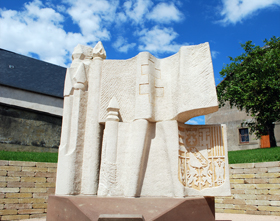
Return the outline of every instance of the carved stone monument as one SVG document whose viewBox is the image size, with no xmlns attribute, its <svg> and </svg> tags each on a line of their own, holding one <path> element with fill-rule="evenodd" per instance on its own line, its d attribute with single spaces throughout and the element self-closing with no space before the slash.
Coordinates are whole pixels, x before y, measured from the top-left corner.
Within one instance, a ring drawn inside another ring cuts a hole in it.
<svg viewBox="0 0 280 221">
<path fill-rule="evenodd" d="M 121 197 L 119 202 L 132 197 L 140 197 L 137 203 L 142 199 L 150 197 L 165 197 L 187 199 L 188 196 L 223 196 L 230 195 L 226 137 L 226 130 L 225 125 L 211 125 L 191 126 L 183 123 L 196 116 L 204 115 L 217 111 L 218 107 L 210 51 L 208 43 L 192 46 L 183 46 L 177 54 L 163 59 L 158 59 L 147 52 L 142 52 L 135 57 L 127 60 L 106 60 L 106 53 L 100 41 L 94 48 L 79 45 L 75 48 L 72 56 L 73 61 L 67 72 L 65 81 L 63 123 L 57 173 L 56 190 L 56 195 L 87 195 L 101 201 L 110 197 Z M 140 215 L 145 216 L 145 212 L 140 211 Z"/>
</svg>

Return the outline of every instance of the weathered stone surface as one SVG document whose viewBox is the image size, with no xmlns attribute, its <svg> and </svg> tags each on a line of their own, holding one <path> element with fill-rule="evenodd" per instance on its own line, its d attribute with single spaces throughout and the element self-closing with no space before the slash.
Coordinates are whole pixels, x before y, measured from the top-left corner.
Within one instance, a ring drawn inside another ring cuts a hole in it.
<svg viewBox="0 0 280 221">
<path fill-rule="evenodd" d="M 207 196 L 230 195 L 230 189 L 227 154 L 226 129 L 224 125 L 189 126 L 183 123 L 193 117 L 213 112 L 218 110 L 211 57 L 208 43 L 192 46 L 183 46 L 177 54 L 163 59 L 158 59 L 147 52 L 142 52 L 135 57 L 127 60 L 105 60 L 106 53 L 100 41 L 95 48 L 79 45 L 75 48 L 72 56 L 73 60 L 70 68 L 68 68 L 65 81 L 63 122 L 56 183 L 56 194 L 61 195 L 80 195 L 79 194 L 105 196 L 146 197 L 181 197 L 197 195 Z M 49 186 L 44 184 L 35 186 Z"/>
</svg>

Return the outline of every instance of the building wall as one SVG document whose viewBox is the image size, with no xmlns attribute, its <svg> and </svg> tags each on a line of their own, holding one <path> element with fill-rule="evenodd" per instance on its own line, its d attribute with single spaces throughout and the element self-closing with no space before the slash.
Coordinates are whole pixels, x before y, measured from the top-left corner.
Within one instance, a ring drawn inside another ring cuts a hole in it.
<svg viewBox="0 0 280 221">
<path fill-rule="evenodd" d="M 58 149 L 60 142 L 62 119 L 62 117 L 58 116 L 49 115 L 44 113 L 39 112 L 35 112 L 27 109 L 22 109 L 1 104 L 0 105 L 0 148 L 4 144 L 14 144 L 23 146 L 43 147 L 47 148 Z"/>
<path fill-rule="evenodd" d="M 230 108 L 230 105 L 227 103 L 224 107 L 218 108 L 220 109 L 216 112 L 212 113 L 205 116 L 205 123 L 208 124 L 226 124 L 227 128 L 227 132 L 228 150 L 231 151 L 236 150 L 253 149 L 260 148 L 260 140 L 253 134 L 254 135 L 249 135 L 249 143 L 240 143 L 239 133 L 239 129 L 242 128 L 241 125 L 245 120 L 248 120 L 253 119 L 244 112 L 245 111 L 240 111 L 235 107 Z M 276 122 L 275 131 L 275 135 L 278 146 L 280 146 L 280 122 Z"/>
</svg>

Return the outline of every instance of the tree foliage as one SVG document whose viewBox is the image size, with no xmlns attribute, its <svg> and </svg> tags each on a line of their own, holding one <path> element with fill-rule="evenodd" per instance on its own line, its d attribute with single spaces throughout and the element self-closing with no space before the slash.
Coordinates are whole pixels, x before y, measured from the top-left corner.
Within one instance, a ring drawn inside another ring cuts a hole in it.
<svg viewBox="0 0 280 221">
<path fill-rule="evenodd" d="M 225 66 L 220 73 L 221 76 L 225 78 L 217 87 L 217 92 L 220 106 L 224 106 L 225 102 L 229 102 L 230 106 L 235 106 L 240 110 L 245 110 L 248 115 L 252 116 L 253 120 L 251 122 L 247 122 L 251 133 L 255 132 L 258 137 L 269 134 L 271 139 L 270 140 L 272 146 L 276 145 L 274 134 L 274 125 L 273 123 L 280 120 L 280 38 L 273 37 L 269 40 L 264 40 L 264 47 L 256 46 L 250 40 L 241 45 L 245 52 L 235 58 L 230 57 L 231 63 Z"/>
</svg>

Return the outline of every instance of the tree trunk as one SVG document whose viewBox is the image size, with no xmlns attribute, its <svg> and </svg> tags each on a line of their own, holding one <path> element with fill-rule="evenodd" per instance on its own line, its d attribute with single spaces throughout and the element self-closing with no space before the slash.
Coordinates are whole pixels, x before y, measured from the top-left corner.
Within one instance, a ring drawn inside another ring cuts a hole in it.
<svg viewBox="0 0 280 221">
<path fill-rule="evenodd" d="M 267 125 L 268 134 L 269 134 L 270 143 L 270 147 L 275 147 L 277 146 L 275 137 L 274 132 L 275 124 L 271 123 L 272 124 Z"/>
</svg>

